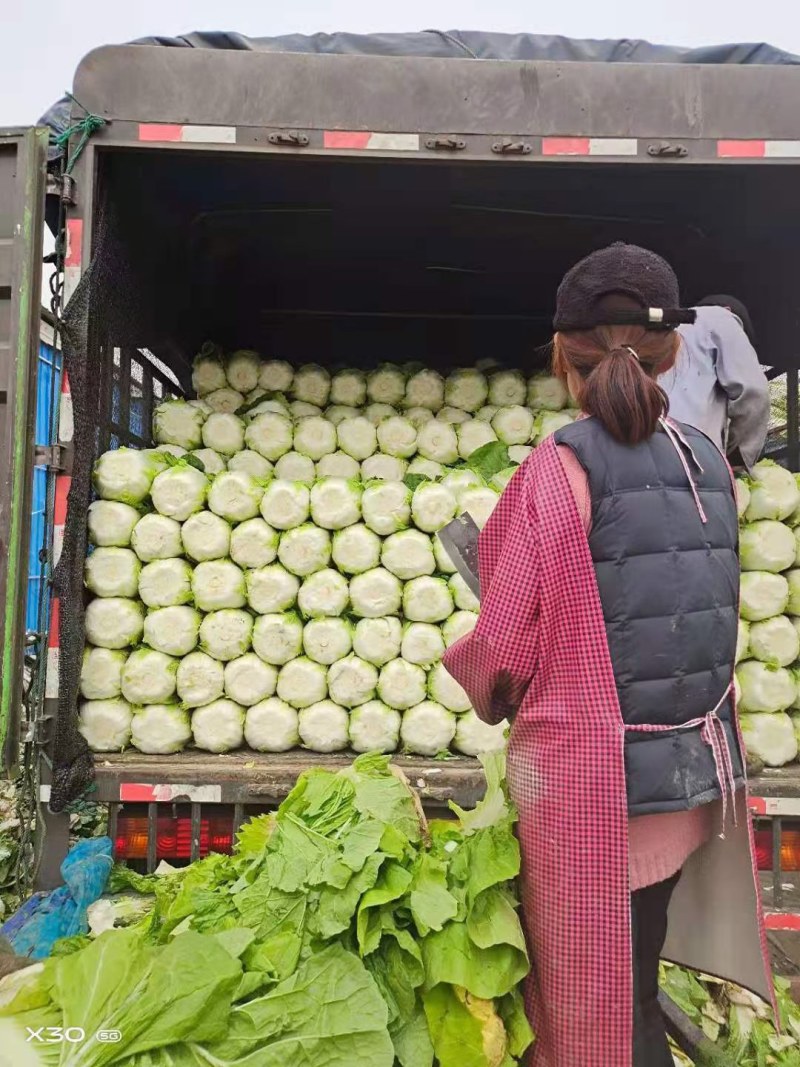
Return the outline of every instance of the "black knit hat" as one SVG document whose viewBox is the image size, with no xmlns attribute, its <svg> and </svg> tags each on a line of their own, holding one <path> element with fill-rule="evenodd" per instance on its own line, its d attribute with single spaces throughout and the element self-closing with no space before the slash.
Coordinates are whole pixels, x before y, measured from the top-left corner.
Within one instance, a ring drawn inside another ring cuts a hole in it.
<svg viewBox="0 0 800 1067">
<path fill-rule="evenodd" d="M 695 322 L 694 310 L 680 308 L 679 289 L 677 278 L 671 266 L 659 255 L 642 247 L 618 242 L 589 255 L 570 269 L 559 286 L 553 326 L 556 331 L 584 330 L 603 325 L 641 325 L 649 329 L 671 329 L 680 324 Z"/>
</svg>

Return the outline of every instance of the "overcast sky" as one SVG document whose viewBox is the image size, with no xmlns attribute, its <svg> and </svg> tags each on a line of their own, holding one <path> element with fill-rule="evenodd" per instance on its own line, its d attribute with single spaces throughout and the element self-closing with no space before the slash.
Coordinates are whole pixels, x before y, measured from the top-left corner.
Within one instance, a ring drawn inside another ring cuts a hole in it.
<svg viewBox="0 0 800 1067">
<path fill-rule="evenodd" d="M 191 30 L 224 29 L 255 36 L 342 30 L 362 32 L 455 28 L 554 34 L 595 38 L 645 38 L 657 43 L 695 45 L 728 42 L 767 42 L 800 54 L 800 4 L 795 0 L 615 0 L 563 0 L 543 5 L 514 0 L 403 0 L 396 4 L 380 4 L 370 0 L 291 0 L 283 4 L 259 0 L 27 0 L 5 0 L 0 48 L 0 124 L 28 125 L 71 85 L 73 72 L 81 57 L 96 46 L 153 35 L 174 36 Z"/>
</svg>

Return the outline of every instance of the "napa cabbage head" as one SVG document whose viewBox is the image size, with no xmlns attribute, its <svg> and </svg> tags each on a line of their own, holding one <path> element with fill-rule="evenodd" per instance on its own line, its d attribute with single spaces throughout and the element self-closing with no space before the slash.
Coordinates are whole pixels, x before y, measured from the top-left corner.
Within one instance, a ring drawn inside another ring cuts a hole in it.
<svg viewBox="0 0 800 1067">
<path fill-rule="evenodd" d="M 145 624 L 143 605 L 137 600 L 120 597 L 106 597 L 93 600 L 87 606 L 84 619 L 84 628 L 87 641 L 94 646 L 111 649 L 123 649 L 137 644 L 141 638 Z"/>
<path fill-rule="evenodd" d="M 316 364 L 307 364 L 299 368 L 294 376 L 291 390 L 294 400 L 314 405 L 321 408 L 327 404 L 331 386 L 331 378 L 329 372 L 321 366 Z"/>
<path fill-rule="evenodd" d="M 785 710 L 791 706 L 795 699 L 795 682 L 791 673 L 783 667 L 776 667 L 754 659 L 740 663 L 736 669 L 736 675 L 741 691 L 739 710 L 745 712 L 765 712 L 772 713 Z"/>
<path fill-rule="evenodd" d="M 328 753 L 342 751 L 349 745 L 349 718 L 346 710 L 331 700 L 323 699 L 299 711 L 298 726 L 301 740 L 304 747 L 317 753 Z"/>
<path fill-rule="evenodd" d="M 220 349 L 211 342 L 206 342 L 193 360 L 192 386 L 198 397 L 202 397 L 226 386 L 227 382 Z"/>
<path fill-rule="evenodd" d="M 127 701 L 118 697 L 107 699 L 89 700 L 81 705 L 78 717 L 78 731 L 85 739 L 92 752 L 118 752 L 124 750 L 131 741 L 131 724 L 133 716 L 133 710 Z"/>
<path fill-rule="evenodd" d="M 206 450 L 210 450 L 221 456 L 231 456 L 244 449 L 245 422 L 235 414 L 216 412 L 208 416 L 202 427 L 202 440 Z"/>
<path fill-rule="evenodd" d="M 411 489 L 401 482 L 381 482 L 367 483 L 361 497 L 361 511 L 364 524 L 375 533 L 384 537 L 407 528 L 410 524 L 412 493 Z"/>
<path fill-rule="evenodd" d="M 428 368 L 419 370 L 408 378 L 403 402 L 406 409 L 421 408 L 430 411 L 437 411 L 443 406 L 445 385 L 442 376 L 434 370 Z"/>
<path fill-rule="evenodd" d="M 337 431 L 335 426 L 322 416 L 300 419 L 295 428 L 294 439 L 294 447 L 296 451 L 316 462 L 337 450 Z"/>
<path fill-rule="evenodd" d="M 188 450 L 199 448 L 202 443 L 202 428 L 206 418 L 204 410 L 190 404 L 183 399 L 162 401 L 156 408 L 153 417 L 153 436 L 156 444 L 176 445 Z"/>
<path fill-rule="evenodd" d="M 127 448 L 120 448 L 102 454 L 94 464 L 93 475 L 93 484 L 98 496 L 104 500 L 116 501 L 136 507 L 144 501 L 150 493 L 155 477 L 163 468 L 161 462 L 150 453 Z"/>
<path fill-rule="evenodd" d="M 765 459 L 756 464 L 751 472 L 750 491 L 750 498 L 745 516 L 748 522 L 764 519 L 782 520 L 788 518 L 800 504 L 800 489 L 793 474 L 773 461 Z"/>
<path fill-rule="evenodd" d="M 154 704 L 137 709 L 131 721 L 131 736 L 133 745 L 140 751 L 147 754 L 168 754 L 181 751 L 192 737 L 191 722 L 189 714 L 177 704 Z"/>
<path fill-rule="evenodd" d="M 133 531 L 141 517 L 140 511 L 130 505 L 116 501 L 104 500 L 94 500 L 88 510 L 88 529 L 91 543 L 99 547 L 129 547 Z"/>
<path fill-rule="evenodd" d="M 123 649 L 111 649 L 88 647 L 84 651 L 80 679 L 80 693 L 87 700 L 103 700 L 117 698 L 121 693 L 121 675 L 128 653 Z"/>
<path fill-rule="evenodd" d="M 766 519 L 746 524 L 742 529 L 740 535 L 740 560 L 742 569 L 749 571 L 765 571 L 776 573 L 783 571 L 793 566 L 797 550 L 793 531 L 781 522 Z"/>
<path fill-rule="evenodd" d="M 187 462 L 179 460 L 157 475 L 153 481 L 151 491 L 153 505 L 160 514 L 182 523 L 193 514 L 203 509 L 209 490 L 209 480 L 205 474 Z"/>
<path fill-rule="evenodd" d="M 486 378 L 480 371 L 472 368 L 458 369 L 449 375 L 445 384 L 445 405 L 454 407 L 470 413 L 478 410 L 487 400 L 489 388 Z"/>
<path fill-rule="evenodd" d="M 367 395 L 370 401 L 396 407 L 403 401 L 406 391 L 406 377 L 401 369 L 390 364 L 383 364 L 367 375 Z"/>
<path fill-rule="evenodd" d="M 268 752 L 284 752 L 295 748 L 300 742 L 298 712 L 294 707 L 277 697 L 270 697 L 249 708 L 246 713 L 244 729 L 244 735 L 248 746 L 255 751 Z"/>
<path fill-rule="evenodd" d="M 240 747 L 244 740 L 245 709 L 235 702 L 226 698 L 221 698 L 213 702 L 196 709 L 191 715 L 191 725 L 194 744 L 199 749 L 215 753 L 224 753 Z"/>
<path fill-rule="evenodd" d="M 336 373 L 332 378 L 329 399 L 330 405 L 342 405 L 357 408 L 365 404 L 367 392 L 365 375 L 361 371 L 354 369 L 346 369 Z"/>
<path fill-rule="evenodd" d="M 131 546 L 142 562 L 179 557 L 184 551 L 181 534 L 182 530 L 181 524 L 176 520 L 153 512 L 140 517 L 131 534 Z"/>
<path fill-rule="evenodd" d="M 260 356 L 256 351 L 242 349 L 233 352 L 227 357 L 225 370 L 228 384 L 234 389 L 244 394 L 251 392 L 258 386 L 261 366 Z"/>
</svg>

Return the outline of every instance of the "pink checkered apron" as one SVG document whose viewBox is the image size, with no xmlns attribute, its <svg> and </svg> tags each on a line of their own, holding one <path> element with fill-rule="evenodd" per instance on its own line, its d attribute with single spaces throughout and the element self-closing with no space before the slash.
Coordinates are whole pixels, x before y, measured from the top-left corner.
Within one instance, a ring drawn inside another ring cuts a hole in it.
<svg viewBox="0 0 800 1067">
<path fill-rule="evenodd" d="M 532 972 L 526 992 L 527 1009 L 537 1036 L 531 1063 L 536 1067 L 630 1067 L 632 1051 L 632 984 L 627 809 L 624 764 L 624 731 L 589 544 L 552 438 L 537 449 L 514 476 L 482 534 L 479 546 L 482 608 L 476 629 L 448 650 L 444 664 L 468 692 L 480 717 L 494 723 L 516 708 L 508 749 L 508 783 L 519 812 L 519 833 L 523 862 L 522 891 L 523 918 L 532 958 Z M 714 749 L 721 742 L 712 709 L 704 725 L 707 739 Z M 751 834 L 744 834 L 751 847 L 750 873 L 756 881 Z M 757 889 L 752 910 L 753 922 L 760 918 Z M 762 958 L 765 951 L 762 920 L 758 943 Z M 724 755 L 717 762 L 726 777 Z"/>
</svg>

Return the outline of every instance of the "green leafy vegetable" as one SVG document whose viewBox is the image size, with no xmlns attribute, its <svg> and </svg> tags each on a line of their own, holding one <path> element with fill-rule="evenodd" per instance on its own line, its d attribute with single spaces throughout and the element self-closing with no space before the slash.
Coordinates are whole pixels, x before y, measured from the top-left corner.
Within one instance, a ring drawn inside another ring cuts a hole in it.
<svg viewBox="0 0 800 1067">
<path fill-rule="evenodd" d="M 511 465 L 507 446 L 499 441 L 493 441 L 482 446 L 471 453 L 467 460 L 467 467 L 479 475 L 487 483 L 491 478 Z"/>
<path fill-rule="evenodd" d="M 60 943 L 59 952 L 8 992 L 0 986 L 0 1027 L 12 1023 L 9 1042 L 37 1026 L 82 1027 L 89 1036 L 103 1030 L 120 1030 L 120 1042 L 102 1042 L 91 1036 L 52 1064 L 68 1067 L 285 1067 L 435 1067 L 514 1067 L 532 1040 L 518 989 L 529 967 L 512 887 L 521 862 L 513 829 L 516 814 L 504 795 L 502 758 L 495 753 L 485 759 L 488 795 L 475 811 L 428 825 L 406 780 L 383 755 L 367 754 L 337 773 L 319 768 L 304 773 L 277 812 L 252 819 L 238 833 L 232 855 L 212 854 L 180 870 L 142 876 L 118 866 L 111 874 L 110 889 L 142 894 L 130 926 Z"/>
</svg>

